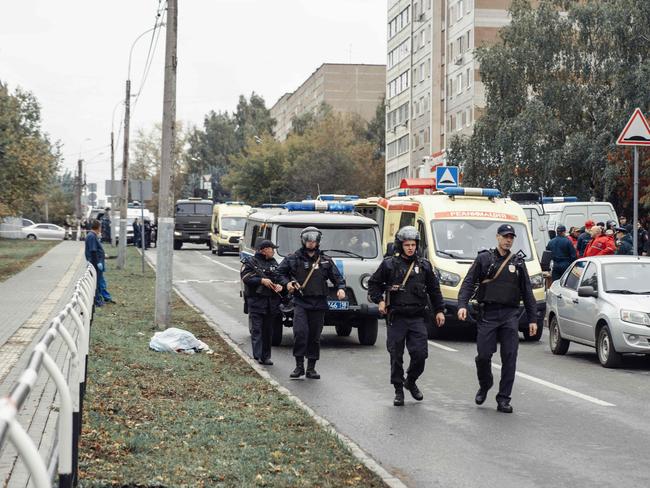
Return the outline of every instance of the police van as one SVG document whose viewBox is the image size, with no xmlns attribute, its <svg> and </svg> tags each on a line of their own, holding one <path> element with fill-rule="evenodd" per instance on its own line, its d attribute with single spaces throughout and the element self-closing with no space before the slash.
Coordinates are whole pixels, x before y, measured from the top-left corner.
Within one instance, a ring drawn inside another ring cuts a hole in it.
<svg viewBox="0 0 650 488">
<path fill-rule="evenodd" d="M 270 239 L 278 246 L 276 258 L 280 261 L 301 247 L 300 233 L 305 227 L 316 226 L 322 233 L 320 247 L 334 262 L 346 281 L 346 300 L 341 301 L 336 298 L 336 289 L 330 287 L 328 301 L 329 310 L 325 316 L 325 324 L 334 326 L 339 336 L 349 336 L 353 328 L 357 329 L 359 343 L 366 345 L 374 345 L 377 339 L 379 314 L 377 305 L 368 301 L 367 293 L 369 278 L 382 262 L 380 231 L 376 221 L 355 213 L 353 204 L 344 202 L 316 200 L 317 201 L 287 202 L 284 209 L 272 208 L 259 210 L 247 216 L 240 252 L 242 259 L 254 255 L 257 243 L 265 239 Z M 275 346 L 281 343 L 282 326 L 276 324 L 272 342 Z"/>
<path fill-rule="evenodd" d="M 414 225 L 418 230 L 421 237 L 418 252 L 431 262 L 439 279 L 447 313 L 451 318 L 455 318 L 458 310 L 458 294 L 463 280 L 479 251 L 495 248 L 497 229 L 503 222 L 512 225 L 517 235 L 511 251 L 523 253 L 537 305 L 538 334 L 529 336 L 528 323 L 523 306 L 520 307 L 519 329 L 527 340 L 540 340 L 542 333 L 545 308 L 545 297 L 544 280 L 526 215 L 519 204 L 509 199 L 501 198 L 498 190 L 474 188 L 447 188 L 432 194 L 390 198 L 385 221 L 384 234 L 391 237 L 404 225 Z M 471 320 L 476 321 L 478 311 L 475 302 L 471 302 L 469 313 Z M 430 326 L 430 336 L 437 336 L 441 330 Z M 458 322 L 451 320 L 449 326 Z"/>
</svg>

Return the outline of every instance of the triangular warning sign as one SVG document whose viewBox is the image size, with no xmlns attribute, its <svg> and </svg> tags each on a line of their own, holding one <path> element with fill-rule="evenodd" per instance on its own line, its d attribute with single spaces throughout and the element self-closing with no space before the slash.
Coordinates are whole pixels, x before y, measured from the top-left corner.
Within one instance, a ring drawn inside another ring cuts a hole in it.
<svg viewBox="0 0 650 488">
<path fill-rule="evenodd" d="M 440 179 L 441 180 L 436 183 L 441 184 L 439 183 L 448 184 L 455 184 L 456 182 L 455 178 L 454 177 L 449 169 L 446 169 L 443 173 Z"/>
<path fill-rule="evenodd" d="M 640 109 L 636 108 L 633 114 L 617 140 L 617 145 L 650 145 L 650 127 L 646 119 Z"/>
</svg>

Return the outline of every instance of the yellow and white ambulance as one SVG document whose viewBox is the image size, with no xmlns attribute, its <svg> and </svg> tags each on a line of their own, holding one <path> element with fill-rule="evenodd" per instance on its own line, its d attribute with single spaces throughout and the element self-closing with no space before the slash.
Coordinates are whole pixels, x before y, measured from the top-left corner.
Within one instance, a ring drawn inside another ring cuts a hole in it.
<svg viewBox="0 0 650 488">
<path fill-rule="evenodd" d="M 239 252 L 240 246 L 240 239 L 243 235 L 246 218 L 251 211 L 252 207 L 236 200 L 227 202 L 214 205 L 211 226 L 211 244 L 212 254 L 217 254 L 221 256 L 226 251 Z"/>
<path fill-rule="evenodd" d="M 421 238 L 419 252 L 431 262 L 439 279 L 447 313 L 452 318 L 456 317 L 458 306 L 458 295 L 462 282 L 479 251 L 496 247 L 497 228 L 504 223 L 512 224 L 517 234 L 511 252 L 523 252 L 537 305 L 538 334 L 532 338 L 528 333 L 528 320 L 521 305 L 520 328 L 527 340 L 537 340 L 541 338 L 545 307 L 545 295 L 544 280 L 525 212 L 519 204 L 509 199 L 501 198 L 498 190 L 474 188 L 447 188 L 432 194 L 395 197 L 390 199 L 384 222 L 384 239 L 387 243 L 400 228 L 406 225 L 413 225 L 419 230 Z M 476 318 L 476 308 L 470 304 L 470 317 Z M 448 325 L 459 324 L 452 319 Z"/>
</svg>

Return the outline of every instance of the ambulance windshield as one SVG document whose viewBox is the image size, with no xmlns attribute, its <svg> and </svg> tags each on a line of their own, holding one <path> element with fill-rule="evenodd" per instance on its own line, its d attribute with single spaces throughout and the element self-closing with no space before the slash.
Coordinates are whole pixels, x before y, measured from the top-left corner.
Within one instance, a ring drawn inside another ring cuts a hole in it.
<svg viewBox="0 0 650 488">
<path fill-rule="evenodd" d="M 442 258 L 471 260 L 475 259 L 479 251 L 496 247 L 496 236 L 498 227 L 505 222 L 501 221 L 471 220 L 453 220 L 442 219 L 431 221 L 432 231 L 437 256 Z M 513 226 L 517 236 L 514 241 L 511 251 L 515 253 L 521 250 L 525 255 L 525 261 L 531 261 L 533 256 L 526 226 L 522 223 L 512 222 L 506 222 Z"/>
</svg>

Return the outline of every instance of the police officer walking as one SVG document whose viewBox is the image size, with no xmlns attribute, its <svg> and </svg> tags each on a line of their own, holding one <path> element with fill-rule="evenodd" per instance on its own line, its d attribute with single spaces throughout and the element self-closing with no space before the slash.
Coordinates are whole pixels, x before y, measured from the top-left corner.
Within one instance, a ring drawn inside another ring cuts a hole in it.
<svg viewBox="0 0 650 488">
<path fill-rule="evenodd" d="M 515 374 L 519 337 L 518 328 L 520 300 L 523 300 L 529 325 L 529 332 L 532 337 L 537 333 L 535 301 L 525 263 L 522 257 L 510 251 L 516 236 L 514 228 L 509 224 L 502 224 L 497 231 L 497 247 L 492 250 L 480 251 L 462 284 L 458 298 L 458 318 L 463 321 L 467 319 L 467 310 L 468 304 L 478 284 L 477 299 L 480 304 L 482 312 L 477 325 L 477 355 L 475 359 L 479 384 L 479 389 L 475 397 L 476 404 L 481 405 L 486 399 L 488 390 L 493 386 L 493 378 L 491 368 L 491 358 L 499 342 L 502 366 L 499 391 L 496 397 L 498 411 L 511 414 L 513 409 L 510 403 Z"/>
<path fill-rule="evenodd" d="M 280 293 L 284 288 L 279 284 L 280 278 L 277 272 L 278 263 L 274 257 L 274 249 L 278 248 L 269 240 L 262 240 L 258 246 L 255 255 L 244 259 L 240 274 L 246 290 L 246 302 L 249 319 L 253 356 L 261 365 L 273 365 L 271 359 L 271 346 L 273 326 L 280 312 Z"/>
<path fill-rule="evenodd" d="M 547 250 L 551 251 L 553 264 L 552 269 L 552 280 L 554 281 L 558 280 L 569 266 L 577 257 L 576 249 L 571 241 L 566 235 L 566 227 L 563 225 L 558 225 L 556 231 L 558 235 L 549 241 L 546 247 Z"/>
<path fill-rule="evenodd" d="M 436 324 L 439 328 L 445 324 L 444 304 L 438 280 L 429 261 L 417 255 L 416 251 L 420 238 L 419 232 L 412 226 L 405 226 L 396 233 L 394 245 L 395 255 L 386 257 L 369 280 L 369 297 L 371 301 L 378 304 L 380 313 L 387 316 L 387 349 L 390 355 L 391 374 L 390 378 L 395 390 L 394 406 L 404 406 L 404 388 L 408 389 L 415 400 L 422 401 L 423 395 L 415 383 L 425 368 L 425 361 L 428 356 L 428 336 L 426 320 L 427 308 L 430 299 L 435 315 Z M 403 356 L 405 344 L 411 359 L 404 379 Z"/>
<path fill-rule="evenodd" d="M 295 379 L 304 375 L 311 379 L 319 379 L 320 376 L 315 369 L 315 365 L 320 356 L 320 338 L 324 322 L 325 311 L 328 310 L 328 279 L 337 289 L 337 300 L 346 299 L 345 281 L 332 259 L 319 249 L 322 233 L 318 228 L 310 226 L 302 230 L 300 235 L 302 247 L 284 259 L 278 269 L 282 283 L 294 297 L 294 310 L 293 323 L 294 343 L 293 354 L 297 364 L 290 377 Z M 304 356 L 308 359 L 307 371 L 304 368 Z"/>
</svg>

